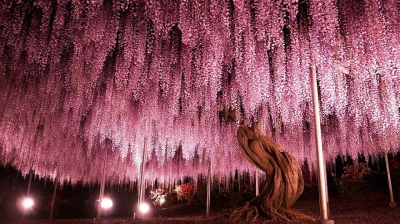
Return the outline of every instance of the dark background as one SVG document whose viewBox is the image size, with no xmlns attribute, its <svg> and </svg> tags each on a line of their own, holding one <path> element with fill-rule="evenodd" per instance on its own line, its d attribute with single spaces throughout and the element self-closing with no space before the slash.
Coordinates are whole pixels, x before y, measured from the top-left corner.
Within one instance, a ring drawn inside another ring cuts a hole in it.
<svg viewBox="0 0 400 224">
<path fill-rule="evenodd" d="M 26 196 L 30 175 L 22 176 L 20 172 L 11 166 L 0 163 L 0 221 L 31 220 L 44 220 L 50 217 L 51 202 L 54 189 L 54 183 L 48 179 L 41 178 L 33 174 L 29 195 L 34 199 L 35 204 L 29 213 L 23 214 L 19 201 Z M 97 214 L 97 200 L 99 196 L 100 188 L 99 184 L 84 184 L 80 183 L 72 185 L 66 181 L 58 185 L 54 208 L 53 219 L 70 219 L 95 218 Z M 213 183 L 211 195 L 213 209 L 224 209 L 243 204 L 255 196 L 254 182 L 250 181 L 252 174 L 244 173 L 238 178 L 237 171 L 229 181 L 231 193 L 222 192 L 217 180 Z M 112 198 L 114 206 L 109 210 L 102 213 L 102 217 L 115 218 L 132 218 L 138 199 L 138 193 L 136 185 L 110 185 L 106 184 L 104 196 Z M 363 177 L 363 185 L 357 192 L 362 193 L 381 192 L 388 193 L 388 186 L 384 156 L 378 155 L 375 159 L 359 156 L 358 163 L 367 163 L 371 171 Z M 346 165 L 351 165 L 356 162 L 349 157 L 338 157 L 335 161 L 327 162 L 327 174 L 329 193 L 334 198 L 342 197 L 333 177 L 340 178 Z M 315 172 L 303 163 L 303 175 L 305 183 L 305 189 L 300 199 L 304 199 L 318 197 L 318 186 Z M 392 181 L 395 197 L 400 196 L 400 154 L 389 154 Z M 157 210 L 153 204 L 149 203 L 155 212 L 165 215 L 165 208 L 180 206 L 178 210 L 183 212 L 185 207 L 194 211 L 194 207 L 187 206 L 186 202 L 178 202 L 175 195 L 171 194 L 168 199 L 169 204 Z M 197 182 L 197 193 L 193 203 L 201 205 L 201 209 L 205 210 L 206 190 L 205 179 L 200 177 Z M 176 185 L 190 182 L 192 178 L 186 177 L 182 182 L 178 181 Z M 149 187 L 146 191 L 146 200 L 150 203 L 149 194 Z M 157 183 L 152 187 L 157 188 Z M 260 186 L 264 185 L 260 181 Z M 240 180 L 241 185 L 237 184 Z"/>
<path fill-rule="evenodd" d="M 51 202 L 54 189 L 54 182 L 44 179 L 40 179 L 37 175 L 33 175 L 29 194 L 34 200 L 34 204 L 33 208 L 29 213 L 23 214 L 18 205 L 22 203 L 18 201 L 26 196 L 29 182 L 29 175 L 23 176 L 10 165 L 0 165 L 0 220 L 6 221 L 9 220 L 34 219 L 48 219 L 50 216 Z M 53 217 L 54 219 L 75 218 L 95 218 L 97 214 L 97 199 L 99 198 L 100 186 L 96 184 L 90 186 L 81 184 L 71 185 L 67 183 L 59 184 L 56 195 Z M 128 186 L 105 186 L 105 196 L 112 198 L 114 206 L 109 211 L 101 214 L 105 217 L 132 217 L 134 206 L 137 202 L 137 188 Z"/>
</svg>

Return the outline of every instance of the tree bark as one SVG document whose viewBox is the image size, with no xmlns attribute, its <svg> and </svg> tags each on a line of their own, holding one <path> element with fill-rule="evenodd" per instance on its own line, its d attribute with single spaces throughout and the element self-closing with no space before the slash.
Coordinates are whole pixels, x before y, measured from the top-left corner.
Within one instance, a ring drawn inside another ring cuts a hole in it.
<svg viewBox="0 0 400 224">
<path fill-rule="evenodd" d="M 237 137 L 240 149 L 245 158 L 253 164 L 266 173 L 267 180 L 265 184 L 260 190 L 260 194 L 250 201 L 245 206 L 234 211 L 231 215 L 231 220 L 236 221 L 246 215 L 248 220 L 252 215 L 254 221 L 260 215 L 273 220 L 280 219 L 284 221 L 299 220 L 316 220 L 310 216 L 290 210 L 291 207 L 296 201 L 302 193 L 304 188 L 304 182 L 302 172 L 300 165 L 295 158 L 285 151 L 282 146 L 275 142 L 270 138 L 246 126 L 241 125 L 238 130 Z"/>
</svg>

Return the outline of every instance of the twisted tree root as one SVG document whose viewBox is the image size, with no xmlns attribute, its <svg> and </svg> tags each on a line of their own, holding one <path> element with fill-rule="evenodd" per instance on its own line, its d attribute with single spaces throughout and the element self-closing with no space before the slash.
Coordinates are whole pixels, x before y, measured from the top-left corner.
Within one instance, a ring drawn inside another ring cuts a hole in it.
<svg viewBox="0 0 400 224">
<path fill-rule="evenodd" d="M 298 221 L 298 220 L 311 221 L 315 221 L 315 218 L 312 217 L 308 215 L 298 212 L 282 208 L 278 210 L 271 208 L 267 211 L 265 211 L 260 215 L 259 208 L 256 206 L 250 204 L 250 202 L 247 202 L 245 206 L 242 207 L 237 209 L 231 214 L 230 219 L 234 222 L 235 222 L 245 217 L 247 222 L 252 218 L 253 222 L 257 220 L 260 216 L 268 219 L 273 220 L 281 220 L 285 222 Z"/>
<path fill-rule="evenodd" d="M 245 206 L 234 211 L 230 217 L 231 221 L 236 221 L 245 216 L 247 221 L 254 215 L 253 221 L 257 219 L 259 215 L 274 220 L 280 219 L 286 222 L 297 220 L 305 220 L 316 221 L 313 217 L 297 212 L 290 210 L 291 207 L 302 193 L 304 188 L 304 182 L 301 168 L 298 162 L 278 144 L 268 137 L 260 134 L 254 130 L 246 126 L 242 125 L 238 130 L 237 136 L 240 150 L 246 159 L 266 173 L 267 178 L 266 183 L 261 190 L 259 195 L 249 202 L 246 203 Z"/>
</svg>

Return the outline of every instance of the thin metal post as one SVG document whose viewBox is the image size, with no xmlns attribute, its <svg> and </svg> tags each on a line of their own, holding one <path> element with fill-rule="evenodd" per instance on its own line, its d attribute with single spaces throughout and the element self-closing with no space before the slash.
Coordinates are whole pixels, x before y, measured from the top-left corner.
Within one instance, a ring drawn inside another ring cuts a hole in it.
<svg viewBox="0 0 400 224">
<path fill-rule="evenodd" d="M 241 191 L 241 174 L 242 173 L 238 172 L 238 189 L 240 193 Z"/>
<path fill-rule="evenodd" d="M 97 214 L 97 219 L 101 218 L 101 204 L 103 200 L 104 195 L 105 181 L 105 171 L 106 167 L 107 153 L 103 163 L 103 167 L 101 183 L 100 190 L 100 196 L 98 205 Z"/>
<path fill-rule="evenodd" d="M 257 197 L 259 194 L 259 170 L 260 169 L 256 168 L 255 175 L 255 186 L 256 184 L 255 189 L 255 193 Z"/>
<path fill-rule="evenodd" d="M 168 189 L 170 196 L 172 193 L 172 188 L 171 184 L 171 180 L 169 177 L 168 184 Z"/>
<path fill-rule="evenodd" d="M 334 221 L 328 219 L 328 200 L 326 176 L 326 171 L 325 167 L 324 156 L 322 146 L 321 128 L 320 121 L 320 116 L 318 98 L 318 94 L 316 72 L 316 67 L 312 65 L 311 69 L 311 73 L 310 78 L 311 76 L 312 97 L 314 113 L 315 131 L 316 146 L 317 154 L 318 176 L 319 199 L 320 205 L 320 211 L 321 215 L 320 220 L 317 220 L 317 223 L 325 224 L 330 223 L 328 224 L 333 224 Z"/>
<path fill-rule="evenodd" d="M 56 177 L 55 179 L 54 188 L 52 198 L 51 204 L 50 219 L 53 219 L 53 215 L 55 202 L 56 194 L 58 186 L 58 181 Z"/>
<path fill-rule="evenodd" d="M 138 198 L 138 204 L 137 211 L 139 215 L 140 213 L 140 208 L 144 200 L 144 196 L 145 190 L 144 192 L 145 184 L 144 178 L 145 170 L 145 166 L 147 158 L 147 139 L 145 136 L 144 141 L 144 145 L 142 158 L 141 175 L 140 180 L 140 184 Z"/>
<path fill-rule="evenodd" d="M 389 206 L 392 207 L 397 207 L 397 203 L 394 200 L 394 198 L 392 186 L 390 170 L 389 163 L 388 159 L 387 152 L 385 152 L 385 158 L 387 174 L 388 181 L 389 187 L 390 197 L 391 201 L 389 202 Z"/>
<path fill-rule="evenodd" d="M 207 198 L 206 211 L 206 215 L 209 216 L 210 214 L 210 203 L 211 187 L 211 165 L 209 164 L 207 176 Z"/>
<path fill-rule="evenodd" d="M 33 171 L 31 168 L 30 172 L 29 183 L 28 181 L 27 195 L 25 196 L 29 197 L 31 185 L 33 173 Z"/>
<path fill-rule="evenodd" d="M 30 169 L 29 179 L 27 191 L 26 197 L 29 197 L 31 185 L 33 173 L 33 171 L 34 170 Z M 24 211 L 22 218 L 23 219 L 25 219 L 25 213 Z"/>
</svg>

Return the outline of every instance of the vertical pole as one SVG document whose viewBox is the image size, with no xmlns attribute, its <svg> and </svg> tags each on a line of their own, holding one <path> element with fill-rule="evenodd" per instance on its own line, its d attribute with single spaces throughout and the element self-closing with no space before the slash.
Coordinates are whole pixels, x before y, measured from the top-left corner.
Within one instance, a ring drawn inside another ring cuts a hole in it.
<svg viewBox="0 0 400 224">
<path fill-rule="evenodd" d="M 105 171 L 106 167 L 107 153 L 103 163 L 102 177 L 101 182 L 100 190 L 100 194 L 98 206 L 97 213 L 97 219 L 101 218 L 101 204 L 103 200 L 104 195 L 105 181 Z"/>
<path fill-rule="evenodd" d="M 144 196 L 145 180 L 144 182 L 145 167 L 147 156 L 147 139 L 145 136 L 144 140 L 144 144 L 142 160 L 141 173 L 140 185 L 138 198 L 139 200 L 138 207 L 138 211 L 140 214 L 140 208 L 144 200 Z"/>
<path fill-rule="evenodd" d="M 207 176 L 207 200 L 206 211 L 206 215 L 209 216 L 210 214 L 210 203 L 211 187 L 211 163 L 209 163 L 208 171 Z"/>
<path fill-rule="evenodd" d="M 137 205 L 136 212 L 134 207 L 133 212 L 133 220 L 137 219 L 136 218 L 136 213 L 139 213 L 140 207 L 139 209 L 140 199 L 140 190 L 139 179 L 137 176 L 136 181 L 136 185 L 138 193 Z"/>
<path fill-rule="evenodd" d="M 315 131 L 315 135 L 317 151 L 318 178 L 319 195 L 320 209 L 321 216 L 317 223 L 324 224 L 328 224 L 326 223 L 333 224 L 334 221 L 328 219 L 328 200 L 326 176 L 326 171 L 325 167 L 324 156 L 322 148 L 322 142 L 320 120 L 320 116 L 318 98 L 318 94 L 316 72 L 316 67 L 312 65 L 311 70 L 311 77 L 312 97 L 314 113 Z"/>
<path fill-rule="evenodd" d="M 54 188 L 52 198 L 51 204 L 50 219 L 53 219 L 53 215 L 55 202 L 56 194 L 58 186 L 58 181 L 56 177 L 55 179 Z"/>
<path fill-rule="evenodd" d="M 169 177 L 168 184 L 168 189 L 170 196 L 172 193 L 172 188 L 171 184 L 171 180 Z"/>
<path fill-rule="evenodd" d="M 256 184 L 255 193 L 257 197 L 259 194 L 259 170 L 260 169 L 256 168 L 255 175 L 255 186 Z"/>
<path fill-rule="evenodd" d="M 227 181 L 227 185 L 226 183 L 227 188 L 227 192 L 229 195 L 230 191 L 230 187 L 232 178 L 232 173 L 230 173 L 228 178 Z"/>
<path fill-rule="evenodd" d="M 219 181 L 218 187 L 218 191 L 221 192 L 221 187 L 222 183 L 221 185 L 222 181 L 222 177 L 220 176 L 222 176 L 220 173 L 219 178 L 218 182 Z"/>
<path fill-rule="evenodd" d="M 27 193 L 27 197 L 29 197 L 31 185 L 33 173 L 33 172 L 32 168 L 30 171 L 30 175 L 28 184 Z"/>
<path fill-rule="evenodd" d="M 27 191 L 26 197 L 29 197 L 31 185 L 33 173 L 33 171 L 34 170 L 30 169 L 29 179 Z M 25 213 L 24 211 L 22 219 L 25 219 Z"/>
<path fill-rule="evenodd" d="M 392 207 L 397 207 L 397 203 L 394 200 L 394 198 L 392 186 L 390 170 L 389 163 L 388 159 L 387 152 L 385 152 L 385 158 L 387 174 L 389 187 L 391 201 L 389 202 L 389 206 Z"/>
<path fill-rule="evenodd" d="M 242 173 L 238 172 L 238 192 L 241 192 L 241 174 Z"/>
</svg>

